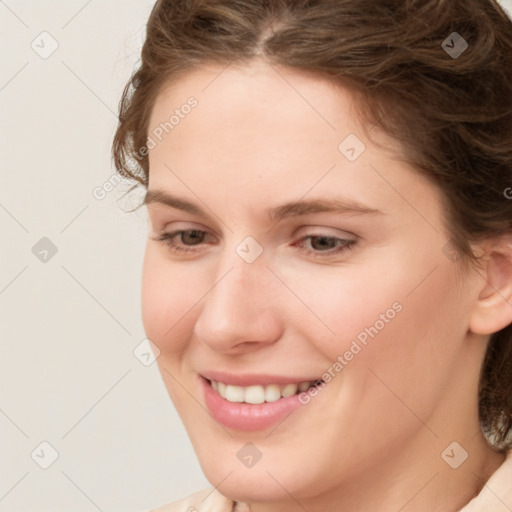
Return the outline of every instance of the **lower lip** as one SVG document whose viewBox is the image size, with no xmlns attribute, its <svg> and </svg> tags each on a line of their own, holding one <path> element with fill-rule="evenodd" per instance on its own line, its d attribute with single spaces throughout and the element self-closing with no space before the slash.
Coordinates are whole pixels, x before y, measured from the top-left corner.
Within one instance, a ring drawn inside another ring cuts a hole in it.
<svg viewBox="0 0 512 512">
<path fill-rule="evenodd" d="M 280 423 L 290 414 L 295 410 L 304 405 L 299 400 L 299 395 L 294 395 L 289 397 L 285 397 L 273 402 L 265 402 L 261 404 L 254 404 L 231 402 L 220 396 L 211 386 L 209 381 L 202 377 L 200 378 L 204 391 L 205 401 L 207 408 L 216 421 L 228 428 L 245 431 L 254 431 L 269 428 Z"/>
</svg>

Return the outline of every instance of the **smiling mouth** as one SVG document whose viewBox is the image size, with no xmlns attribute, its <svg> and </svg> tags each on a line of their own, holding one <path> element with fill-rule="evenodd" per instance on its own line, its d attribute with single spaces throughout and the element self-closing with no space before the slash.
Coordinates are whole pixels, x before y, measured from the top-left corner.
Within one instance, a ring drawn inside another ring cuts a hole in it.
<svg viewBox="0 0 512 512">
<path fill-rule="evenodd" d="M 230 402 L 238 403 L 259 404 L 273 402 L 299 394 L 320 383 L 324 382 L 320 379 L 313 381 L 305 381 L 298 383 L 293 383 L 282 385 L 277 384 L 261 385 L 241 386 L 226 384 L 222 382 L 206 379 L 214 390 L 223 398 Z"/>
</svg>

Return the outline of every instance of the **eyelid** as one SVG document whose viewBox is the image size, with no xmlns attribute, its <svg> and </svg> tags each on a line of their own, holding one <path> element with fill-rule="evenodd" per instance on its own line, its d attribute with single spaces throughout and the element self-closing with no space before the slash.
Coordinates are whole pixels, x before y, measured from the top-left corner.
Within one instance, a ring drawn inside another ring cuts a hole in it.
<svg viewBox="0 0 512 512">
<path fill-rule="evenodd" d="M 306 236 L 313 236 L 330 237 L 343 239 L 345 240 L 350 239 L 359 240 L 361 237 L 352 232 L 344 230 L 338 228 L 323 226 L 311 226 L 302 226 L 297 230 L 292 235 L 301 237 Z M 330 232 L 334 230 L 334 233 Z"/>
<path fill-rule="evenodd" d="M 337 238 L 345 240 L 349 239 L 359 240 L 361 237 L 349 231 L 342 230 L 338 228 L 323 226 L 302 226 L 289 235 L 292 238 L 303 238 L 308 236 L 315 237 L 313 236 L 322 237 Z M 154 235 L 171 234 L 182 231 L 204 231 L 207 235 L 220 238 L 208 228 L 202 224 L 183 221 L 174 222 L 165 223 L 162 228 L 154 229 L 153 232 Z M 174 224 L 171 229 L 167 229 L 170 224 Z M 329 230 L 335 231 L 335 233 L 330 233 Z"/>
<path fill-rule="evenodd" d="M 176 221 L 158 222 L 156 219 L 154 225 L 152 222 L 153 233 L 159 235 L 157 234 L 169 233 L 179 231 L 204 231 L 207 233 L 217 237 L 213 230 L 203 224 L 197 222 L 189 221 Z"/>
</svg>

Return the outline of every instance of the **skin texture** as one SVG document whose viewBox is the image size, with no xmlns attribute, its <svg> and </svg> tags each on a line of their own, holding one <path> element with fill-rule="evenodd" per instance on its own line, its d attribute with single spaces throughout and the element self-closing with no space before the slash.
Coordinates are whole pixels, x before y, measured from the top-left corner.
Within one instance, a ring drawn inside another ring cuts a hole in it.
<svg viewBox="0 0 512 512">
<path fill-rule="evenodd" d="M 157 361 L 162 378 L 189 434 L 206 477 L 228 498 L 250 502 L 253 512 L 362 510 L 433 512 L 458 510 L 477 493 L 505 457 L 491 448 L 480 433 L 477 410 L 478 377 L 489 335 L 512 320 L 506 313 L 489 318 L 480 303 L 493 295 L 484 273 L 462 271 L 460 262 L 448 257 L 439 190 L 400 159 L 398 146 L 374 129 L 370 134 L 390 149 L 379 148 L 366 135 L 358 121 L 351 93 L 307 74 L 256 60 L 242 67 L 211 65 L 192 71 L 162 91 L 155 104 L 149 130 L 156 128 L 193 95 L 199 104 L 150 150 L 149 191 L 162 190 L 193 203 L 207 212 L 205 218 L 158 203 L 148 204 L 149 232 L 143 272 L 142 312 L 146 334 L 161 351 Z M 373 325 L 396 302 L 403 307 L 314 398 L 275 427 L 253 433 L 221 427 L 207 412 L 197 373 L 213 370 L 234 374 L 266 374 L 317 379 L 344 353 L 361 331 Z M 356 200 L 383 213 L 314 213 L 270 221 L 265 209 L 301 199 L 340 199 Z M 157 236 L 177 230 L 203 230 L 208 234 L 198 242 L 176 235 L 173 242 L 192 252 L 176 253 Z M 367 149 L 352 163 L 337 148 L 349 133 L 359 136 Z M 467 461 L 453 470 L 440 455 L 455 440 L 469 453 Z M 306 235 L 357 241 L 339 254 L 324 256 L 326 249 Z M 246 263 L 235 250 L 248 235 L 254 238 L 264 251 L 253 263 Z M 236 454 L 248 441 L 257 446 L 263 458 L 251 468 L 243 466 Z M 502 264 L 499 285 L 508 286 L 508 267 Z"/>
</svg>

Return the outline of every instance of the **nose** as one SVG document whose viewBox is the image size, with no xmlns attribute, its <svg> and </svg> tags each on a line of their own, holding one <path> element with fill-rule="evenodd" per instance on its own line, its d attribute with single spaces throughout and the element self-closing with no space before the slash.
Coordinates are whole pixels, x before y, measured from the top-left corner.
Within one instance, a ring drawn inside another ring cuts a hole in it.
<svg viewBox="0 0 512 512">
<path fill-rule="evenodd" d="M 217 266 L 216 279 L 204 298 L 195 326 L 195 333 L 199 339 L 217 352 L 236 354 L 258 349 L 276 342 L 282 334 L 282 324 L 284 316 L 280 310 L 278 296 L 278 283 L 266 265 L 262 257 L 251 263 L 246 263 L 236 253 L 228 258 L 224 258 L 223 264 Z"/>
</svg>

